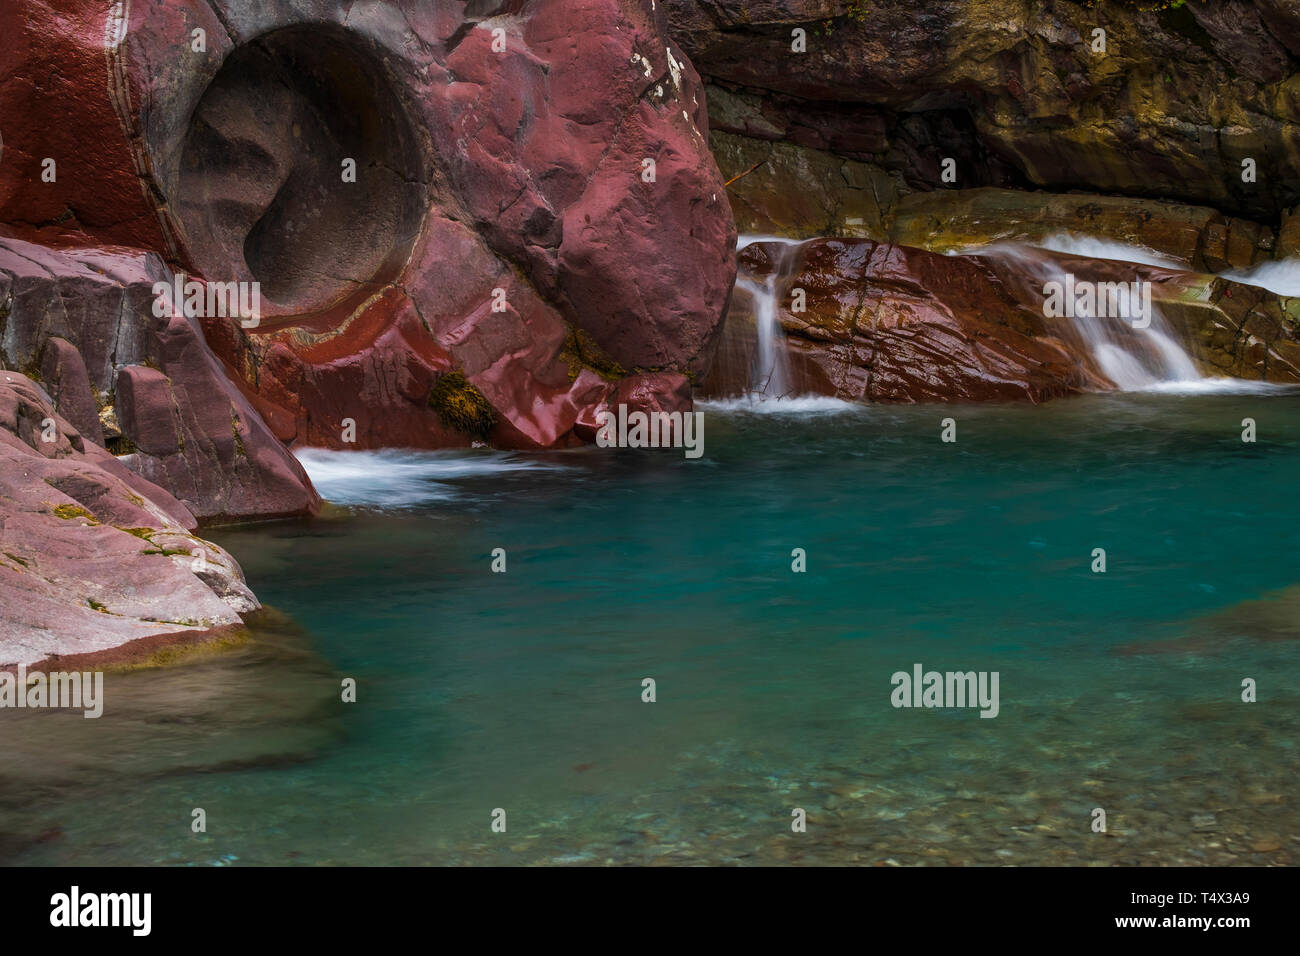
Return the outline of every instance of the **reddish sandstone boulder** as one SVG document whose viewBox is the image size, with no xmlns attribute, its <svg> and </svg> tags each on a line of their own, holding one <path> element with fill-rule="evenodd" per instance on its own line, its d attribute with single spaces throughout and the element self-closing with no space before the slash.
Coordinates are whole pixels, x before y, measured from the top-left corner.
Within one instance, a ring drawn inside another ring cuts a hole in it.
<svg viewBox="0 0 1300 956">
<path fill-rule="evenodd" d="M 193 0 L 125 6 L 70 0 L 57 15 L 39 3 L 5 14 L 9 35 L 39 38 L 46 53 L 12 53 L 14 70 L 67 59 L 75 67 L 55 89 L 0 80 L 6 111 L 84 117 L 98 167 L 83 171 L 85 146 L 32 123 L 17 162 L 0 164 L 0 218 L 11 232 L 47 242 L 127 242 L 147 247 L 211 281 L 261 284 L 262 324 L 250 330 L 220 317 L 203 319 L 208 338 L 280 440 L 337 446 L 446 446 L 483 438 L 503 446 L 546 447 L 575 443 L 574 423 L 611 394 L 619 378 L 647 373 L 701 374 L 709 365 L 734 273 L 734 232 L 724 189 L 708 148 L 704 96 L 697 74 L 665 34 L 662 9 L 630 0 L 344 5 L 317 0 Z M 493 410 L 489 432 L 461 431 L 429 403 L 444 375 L 456 372 Z M 39 187 L 39 155 L 67 155 L 70 174 Z M 80 218 L 102 181 L 111 187 L 117 215 Z"/>
<path fill-rule="evenodd" d="M 204 639 L 240 627 L 242 614 L 259 608 L 235 561 L 219 547 L 193 536 L 194 516 L 168 492 L 131 472 L 109 453 L 84 438 L 71 423 L 57 414 L 49 397 L 38 385 L 16 372 L 0 372 L 0 669 L 44 664 L 102 661 L 148 650 L 160 644 Z"/>
<path fill-rule="evenodd" d="M 133 471 L 166 488 L 204 522 L 313 514 L 321 504 L 304 471 L 258 416 L 208 348 L 197 322 L 181 315 L 155 316 L 153 283 L 173 278 L 156 255 L 122 249 L 53 250 L 14 239 L 0 239 L 0 316 L 4 316 L 0 360 L 6 368 L 28 370 L 48 382 L 58 410 L 89 442 L 103 443 L 99 410 L 114 414 L 125 442 L 113 444 L 117 452 L 135 451 L 126 461 Z"/>
<path fill-rule="evenodd" d="M 71 342 L 59 337 L 52 337 L 46 340 L 42 356 L 41 375 L 57 409 L 85 438 L 97 445 L 104 446 L 103 428 L 98 415 L 98 407 L 89 383 L 89 377 L 82 355 Z"/>
</svg>

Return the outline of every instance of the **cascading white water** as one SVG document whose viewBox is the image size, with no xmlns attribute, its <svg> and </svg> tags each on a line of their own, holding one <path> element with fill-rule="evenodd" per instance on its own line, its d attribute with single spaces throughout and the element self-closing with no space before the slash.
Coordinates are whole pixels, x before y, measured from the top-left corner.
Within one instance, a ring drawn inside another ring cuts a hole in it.
<svg viewBox="0 0 1300 956">
<path fill-rule="evenodd" d="M 737 243 L 737 252 L 756 242 L 772 243 L 780 248 L 774 257 L 773 269 L 762 283 L 742 275 L 737 278 L 736 287 L 750 295 L 753 305 L 757 339 L 757 353 L 751 379 L 751 393 L 760 398 L 784 398 L 792 393 L 792 383 L 784 333 L 781 328 L 778 310 L 779 298 L 795 258 L 792 251 L 802 242 L 781 237 L 761 235 L 741 235 Z"/>
<path fill-rule="evenodd" d="M 1286 297 L 1300 297 L 1300 258 L 1290 258 L 1281 260 L 1264 262 L 1248 269 L 1232 270 L 1221 273 L 1221 277 L 1238 282 L 1257 286 Z"/>
<path fill-rule="evenodd" d="M 1194 389 L 1205 380 L 1158 308 L 1152 303 L 1147 328 L 1134 328 L 1130 320 L 1095 308 L 1053 320 L 1070 324 L 1070 330 L 1091 356 L 1097 367 L 1121 392 L 1184 387 Z M 1001 243 L 977 251 L 982 255 L 999 258 L 1039 281 L 1066 283 L 1066 271 L 1032 247 Z M 1119 258 L 1106 253 L 1125 253 L 1126 247 L 1091 239 L 1084 254 L 1094 257 Z M 1043 243 L 1043 248 L 1057 248 L 1049 241 Z M 1074 247 L 1061 250 L 1075 252 Z M 1120 261 L 1141 261 L 1127 258 Z"/>
<path fill-rule="evenodd" d="M 1176 259 L 1139 246 L 1108 239 L 1069 233 L 1058 233 L 1034 242 L 1036 248 L 1063 253 L 1068 255 L 1133 263 L 1178 270 L 1186 267 Z"/>
<path fill-rule="evenodd" d="M 1199 382 L 1203 377 L 1188 354 L 1173 337 L 1166 321 L 1152 305 L 1151 325 L 1145 329 L 1135 329 L 1124 319 L 1091 315 L 1077 316 L 1070 320 L 1089 347 L 1101 371 L 1122 391 L 1144 390 L 1159 386 Z M 1149 349 L 1134 348 L 1138 336 L 1145 336 Z"/>
<path fill-rule="evenodd" d="M 1130 318 L 1121 317 L 1104 307 L 1079 314 L 1077 299 L 1074 316 L 1054 318 L 1062 335 L 1090 357 L 1095 368 L 1121 391 L 1213 392 L 1252 391 L 1273 387 L 1229 378 L 1207 378 L 1200 371 L 1166 318 L 1152 303 L 1147 327 L 1135 329 Z M 741 273 L 735 287 L 749 296 L 753 304 L 757 341 L 749 399 L 776 412 L 794 396 L 793 382 L 779 310 L 781 296 L 785 295 L 802 240 L 766 235 L 743 235 L 738 240 L 737 251 L 758 242 L 773 244 L 773 268 L 763 280 Z M 1068 235 L 1050 237 L 1037 245 L 1003 243 L 951 252 L 999 258 L 1038 283 L 1065 282 L 1066 271 L 1042 250 L 1051 250 L 1077 256 L 1178 269 L 1178 264 L 1143 249 L 1108 240 Z M 1300 292 L 1300 260 L 1289 260 L 1228 277 L 1272 288 L 1283 293 Z"/>
</svg>

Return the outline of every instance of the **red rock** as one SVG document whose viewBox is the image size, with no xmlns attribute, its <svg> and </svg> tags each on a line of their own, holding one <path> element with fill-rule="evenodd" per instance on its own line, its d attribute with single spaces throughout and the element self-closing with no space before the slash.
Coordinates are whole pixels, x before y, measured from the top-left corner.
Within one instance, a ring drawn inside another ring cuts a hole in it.
<svg viewBox="0 0 1300 956">
<path fill-rule="evenodd" d="M 133 470 L 172 492 L 205 522 L 252 517 L 266 518 L 313 514 L 321 504 L 305 473 L 226 374 L 207 345 L 196 320 L 180 316 L 154 317 L 153 284 L 173 278 L 156 255 L 124 249 L 53 250 L 13 239 L 0 239 L 0 308 L 7 308 L 2 363 L 16 369 L 44 369 L 58 397 L 59 413 L 78 422 L 79 434 L 102 441 L 96 406 L 114 406 L 124 435 L 139 450 L 127 461 Z"/>
<path fill-rule="evenodd" d="M 691 389 L 688 381 L 684 375 L 665 373 L 654 373 L 631 377 L 620 382 L 615 394 L 610 400 L 611 405 L 627 404 L 629 411 L 658 412 L 672 413 L 689 411 L 691 407 Z"/>
<path fill-rule="evenodd" d="M 84 362 L 76 347 L 65 339 L 54 337 L 47 340 L 42 358 L 41 374 L 54 401 L 55 408 L 88 440 L 102 446 L 104 442 L 102 427 L 98 417 L 98 411 Z"/>
<path fill-rule="evenodd" d="M 193 515 L 166 491 L 128 471 L 112 455 L 87 440 L 54 411 L 51 400 L 38 385 L 16 372 L 0 372 L 0 669 L 41 666 L 70 659 L 86 663 L 146 652 L 162 643 L 204 640 L 241 626 L 240 615 L 260 607 L 244 583 L 238 564 L 220 548 L 188 533 L 196 525 Z M 43 441 L 43 422 L 54 422 L 56 441 Z M 195 550 L 203 554 L 203 566 L 195 571 Z"/>
<path fill-rule="evenodd" d="M 118 418 L 125 433 L 130 436 L 141 455 L 152 457 L 167 457 L 180 451 L 181 427 L 178 411 L 168 378 L 162 372 L 143 366 L 129 366 L 121 371 L 117 379 L 116 406 Z"/>
<path fill-rule="evenodd" d="M 211 281 L 261 282 L 264 323 L 249 331 L 209 318 L 203 324 L 214 349 L 279 439 L 341 447 L 344 418 L 356 423 L 356 447 L 465 445 L 474 438 L 447 430 L 427 401 L 437 376 L 456 368 L 495 406 L 499 424 L 489 441 L 514 448 L 572 444 L 579 409 L 592 402 L 563 351 L 572 329 L 581 329 L 623 369 L 700 374 L 709 365 L 734 272 L 734 231 L 725 191 L 708 148 L 703 87 L 684 55 L 665 35 L 662 9 L 622 0 L 432 6 L 412 0 L 380 5 L 196 0 L 130 5 L 128 19 L 107 24 L 99 0 L 68 0 L 57 14 L 37 3 L 7 14 L 11 35 L 42 35 L 53 60 L 67 56 L 78 65 L 56 107 L 65 115 L 87 114 L 96 163 L 43 192 L 31 186 L 31 163 L 0 164 L 0 196 L 15 187 L 0 216 L 13 234 L 32 235 L 31 223 L 90 206 L 91 179 L 111 184 L 115 215 L 33 230 L 44 241 L 137 244 Z M 33 123 L 22 129 L 25 150 L 87 156 L 87 146 Z M 14 109 L 53 111 L 52 100 L 19 84 L 8 92 Z M 206 30 L 207 51 L 197 54 L 185 45 L 192 29 Z M 357 182 L 343 182 L 342 159 L 356 159 Z M 98 36 L 99 74 L 89 71 L 91 38 Z M 641 180 L 644 158 L 657 162 L 655 182 Z M 46 61 L 30 54 L 14 68 L 27 71 Z"/>
<path fill-rule="evenodd" d="M 824 239 L 791 246 L 755 242 L 740 257 L 745 275 L 761 280 L 778 271 L 779 318 L 790 366 L 792 391 L 874 401 L 1038 401 L 1083 390 L 1113 388 L 1093 349 L 1072 321 L 1044 318 L 1044 276 L 1074 275 L 1075 281 L 1097 283 L 1147 282 L 1167 335 L 1178 342 L 1202 373 L 1293 384 L 1300 381 L 1300 335 L 1285 298 L 1263 289 L 1203 274 L 1014 246 L 992 247 L 973 255 L 942 255 L 908 247 L 862 240 Z M 758 344 L 751 296 L 740 290 L 729 313 L 717 362 L 701 385 L 707 394 L 732 395 L 751 389 Z M 1137 335 L 1124 345 L 1131 353 L 1150 348 L 1157 367 L 1162 360 L 1157 343 Z M 794 289 L 806 292 L 806 312 L 793 311 Z"/>
<path fill-rule="evenodd" d="M 0 4 L 0 109 L 3 160 L 0 164 L 0 219 L 9 233 L 46 245 L 111 243 L 157 249 L 165 248 L 165 236 L 132 161 L 131 147 L 117 112 L 118 100 L 111 94 L 105 52 L 112 5 L 84 0 Z M 54 158 L 56 177 L 53 183 L 42 181 L 42 162 Z"/>
</svg>

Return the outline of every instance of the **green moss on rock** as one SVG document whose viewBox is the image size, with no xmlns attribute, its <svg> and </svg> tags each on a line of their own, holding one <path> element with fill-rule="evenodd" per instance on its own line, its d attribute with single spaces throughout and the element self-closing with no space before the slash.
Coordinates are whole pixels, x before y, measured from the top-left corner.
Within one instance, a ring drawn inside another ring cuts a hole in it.
<svg viewBox="0 0 1300 956">
<path fill-rule="evenodd" d="M 248 455 L 240 432 L 240 422 L 237 412 L 232 405 L 231 412 L 231 418 L 232 432 L 237 454 L 240 458 L 247 459 Z"/>
<path fill-rule="evenodd" d="M 428 402 L 429 406 L 436 411 L 444 426 L 469 435 L 485 438 L 496 425 L 497 415 L 495 410 L 479 390 L 468 381 L 462 371 L 454 370 L 441 375 L 434 386 Z"/>
<path fill-rule="evenodd" d="M 78 518 L 86 518 L 93 524 L 99 524 L 98 520 L 86 509 L 74 504 L 64 504 L 58 506 L 53 509 L 53 514 L 58 517 L 66 520 L 70 520 Z"/>
<path fill-rule="evenodd" d="M 616 381 L 625 377 L 628 373 L 622 366 L 607 355 L 589 334 L 579 328 L 572 328 L 567 336 L 560 356 L 568 363 L 568 373 L 570 381 L 575 380 L 583 368 L 589 368 L 608 381 Z"/>
</svg>

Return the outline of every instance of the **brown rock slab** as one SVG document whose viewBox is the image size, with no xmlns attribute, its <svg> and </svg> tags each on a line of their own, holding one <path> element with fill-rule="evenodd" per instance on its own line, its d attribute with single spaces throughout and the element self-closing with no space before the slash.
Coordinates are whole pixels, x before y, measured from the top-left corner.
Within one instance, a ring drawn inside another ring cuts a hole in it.
<svg viewBox="0 0 1300 956">
<path fill-rule="evenodd" d="M 791 362 L 794 392 L 825 394 L 856 400 L 894 402 L 1043 400 L 1076 392 L 1100 382 L 1046 327 L 1042 315 L 1020 300 L 991 265 L 975 257 L 952 257 L 870 240 L 826 239 L 800 244 L 781 284 L 779 316 Z M 727 360 L 703 387 L 711 394 L 730 394 L 747 389 L 748 380 L 727 379 L 748 365 L 737 343 L 754 339 L 747 297 L 739 294 L 727 325 L 739 316 L 739 338 L 724 339 Z M 758 242 L 744 249 L 741 266 L 760 279 L 776 268 L 779 245 Z M 794 312 L 792 289 L 805 290 L 806 311 Z"/>
</svg>

